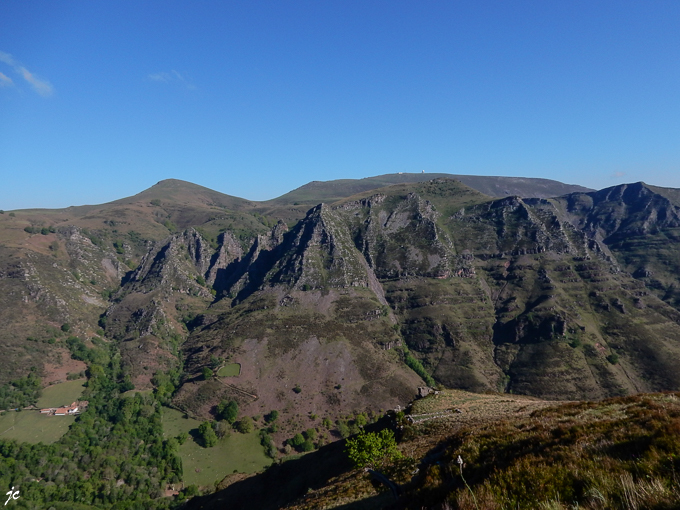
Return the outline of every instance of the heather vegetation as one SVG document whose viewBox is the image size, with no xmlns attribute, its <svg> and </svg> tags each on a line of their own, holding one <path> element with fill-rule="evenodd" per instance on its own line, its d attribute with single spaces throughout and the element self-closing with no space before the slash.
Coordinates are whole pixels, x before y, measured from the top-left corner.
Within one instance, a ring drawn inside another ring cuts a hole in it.
<svg viewBox="0 0 680 510">
<path fill-rule="evenodd" d="M 262 510 L 284 507 L 297 510 L 323 508 L 464 509 L 498 510 L 510 508 L 529 509 L 671 509 L 680 505 L 680 484 L 676 476 L 680 451 L 677 428 L 680 417 L 680 393 L 650 394 L 592 402 L 557 404 L 527 398 L 445 391 L 415 402 L 406 413 L 397 413 L 347 440 L 341 449 L 333 445 L 286 463 L 290 468 L 274 469 L 241 482 L 232 482 L 215 495 L 201 499 L 188 508 L 216 509 L 225 495 L 239 502 L 253 497 Z M 275 477 L 282 486 L 298 487 L 284 496 L 263 498 L 251 491 Z M 378 469 L 384 476 L 367 473 L 364 468 Z M 397 488 L 397 500 L 388 483 Z"/>
<path fill-rule="evenodd" d="M 527 418 L 516 420 L 505 420 L 458 432 L 444 442 L 436 461 L 425 466 L 409 485 L 403 508 L 420 508 L 437 504 L 459 509 L 543 508 L 564 509 L 576 507 L 590 509 L 675 508 L 680 502 L 680 485 L 676 476 L 680 454 L 678 435 L 680 423 L 680 399 L 678 394 L 670 393 L 613 399 L 598 403 L 578 403 L 537 411 Z M 463 462 L 462 471 L 458 459 L 459 455 Z M 415 429 L 408 434 L 419 434 Z"/>
</svg>

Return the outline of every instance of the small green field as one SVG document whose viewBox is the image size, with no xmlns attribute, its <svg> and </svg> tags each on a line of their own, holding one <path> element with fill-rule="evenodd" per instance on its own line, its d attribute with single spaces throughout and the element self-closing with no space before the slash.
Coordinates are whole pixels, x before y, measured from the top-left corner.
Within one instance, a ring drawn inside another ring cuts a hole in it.
<svg viewBox="0 0 680 510">
<path fill-rule="evenodd" d="M 0 438 L 5 439 L 14 439 L 20 442 L 37 443 L 41 442 L 46 443 L 53 443 L 62 437 L 67 431 L 69 427 L 75 420 L 75 416 L 49 416 L 39 413 L 39 411 L 9 411 L 0 415 Z"/>
<path fill-rule="evenodd" d="M 224 366 L 219 369 L 217 375 L 220 377 L 230 377 L 239 376 L 241 371 L 241 365 L 238 363 L 233 363 Z"/>
<path fill-rule="evenodd" d="M 85 379 L 69 381 L 53 385 L 43 389 L 42 396 L 37 403 L 37 408 L 58 407 L 68 405 L 79 399 L 84 389 Z"/>
<path fill-rule="evenodd" d="M 182 459 L 185 485 L 194 484 L 201 486 L 208 486 L 234 472 L 250 473 L 259 471 L 271 464 L 272 460 L 265 456 L 257 432 L 243 435 L 237 432 L 232 432 L 229 437 L 220 440 L 216 446 L 211 448 L 203 448 L 194 441 L 192 433 L 196 433 L 200 422 L 193 419 L 185 419 L 183 413 L 173 409 L 163 408 L 163 424 L 165 437 L 172 437 L 184 432 L 189 433 L 189 437 L 180 448 L 180 455 Z"/>
<path fill-rule="evenodd" d="M 153 394 L 153 390 L 139 390 L 133 389 L 120 394 L 120 397 L 125 398 L 133 397 L 138 393 L 142 394 L 143 395 L 149 395 Z"/>
</svg>

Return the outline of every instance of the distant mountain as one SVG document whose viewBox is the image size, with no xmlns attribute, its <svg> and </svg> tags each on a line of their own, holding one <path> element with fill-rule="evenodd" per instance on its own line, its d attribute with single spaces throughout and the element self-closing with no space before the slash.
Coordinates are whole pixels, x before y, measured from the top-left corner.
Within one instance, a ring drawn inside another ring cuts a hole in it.
<svg viewBox="0 0 680 510">
<path fill-rule="evenodd" d="M 360 179 L 346 179 L 327 181 L 314 181 L 270 201 L 276 204 L 309 204 L 313 205 L 321 201 L 329 203 L 337 201 L 352 195 L 395 184 L 415 183 L 424 182 L 429 180 L 445 178 L 458 180 L 467 186 L 492 197 L 517 196 L 525 198 L 546 198 L 559 196 L 575 192 L 588 192 L 594 190 L 576 185 L 571 185 L 548 179 L 486 176 L 463 175 L 440 173 L 395 173 Z"/>
</svg>

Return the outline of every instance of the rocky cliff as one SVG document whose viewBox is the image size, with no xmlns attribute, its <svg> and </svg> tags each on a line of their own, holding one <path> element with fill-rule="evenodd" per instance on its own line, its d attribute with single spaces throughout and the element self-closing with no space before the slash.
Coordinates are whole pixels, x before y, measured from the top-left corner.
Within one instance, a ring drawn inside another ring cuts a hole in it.
<svg viewBox="0 0 680 510">
<path fill-rule="evenodd" d="M 50 361 L 64 341 L 63 325 L 81 337 L 102 336 L 119 344 L 126 370 L 138 388 L 152 388 L 154 375 L 170 369 L 180 370 L 182 385 L 174 398 L 175 405 L 197 415 L 209 416 L 221 398 L 235 398 L 252 414 L 278 407 L 291 419 L 302 410 L 314 413 L 330 409 L 337 415 L 353 410 L 386 408 L 407 400 L 428 377 L 445 386 L 480 391 L 506 391 L 559 399 L 594 398 L 680 387 L 680 379 L 675 368 L 680 360 L 680 249 L 680 192 L 636 183 L 594 192 L 576 192 L 556 198 L 488 197 L 451 178 L 399 184 L 313 206 L 295 220 L 296 210 L 279 220 L 251 203 L 192 188 L 186 196 L 178 184 L 169 195 L 140 194 L 137 201 L 74 214 L 26 212 L 1 221 L 6 241 L 0 269 L 4 352 L 21 363 L 5 376 L 8 380 Z M 202 368 L 240 363 L 240 377 L 203 380 Z"/>
</svg>

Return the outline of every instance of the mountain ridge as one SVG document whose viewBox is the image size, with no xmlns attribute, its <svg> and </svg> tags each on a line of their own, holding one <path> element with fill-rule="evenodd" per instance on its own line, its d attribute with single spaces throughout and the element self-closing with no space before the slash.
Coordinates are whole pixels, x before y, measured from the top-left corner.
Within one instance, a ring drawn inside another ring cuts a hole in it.
<svg viewBox="0 0 680 510">
<path fill-rule="evenodd" d="M 167 180 L 129 199 L 76 215 L 61 210 L 42 215 L 26 210 L 0 216 L 0 249 L 5 253 L 0 270 L 3 309 L 0 348 L 7 365 L 2 383 L 57 365 L 74 334 L 93 347 L 104 340 L 120 352 L 124 376 L 139 390 L 158 390 L 165 373 L 173 373 L 174 389 L 163 391 L 167 402 L 202 420 L 213 417 L 220 399 L 235 398 L 248 416 L 279 408 L 284 426 L 273 436 L 278 445 L 298 429 L 300 413 L 336 420 L 350 412 L 376 410 L 406 402 L 425 383 L 480 392 L 514 392 L 550 399 L 598 399 L 644 391 L 672 390 L 680 386 L 675 367 L 680 360 L 680 287 L 679 274 L 680 212 L 676 191 L 636 183 L 548 198 L 490 197 L 454 179 L 437 178 L 364 190 L 331 202 L 266 209 L 183 181 Z M 205 368 L 217 369 L 228 364 L 240 364 L 241 376 L 225 385 L 221 379 L 201 376 Z M 278 219 L 274 212 L 294 210 L 286 217 Z"/>
</svg>

